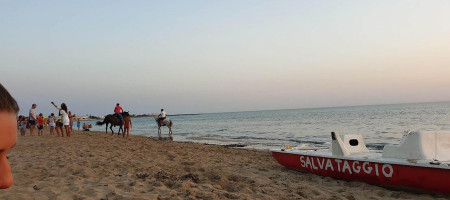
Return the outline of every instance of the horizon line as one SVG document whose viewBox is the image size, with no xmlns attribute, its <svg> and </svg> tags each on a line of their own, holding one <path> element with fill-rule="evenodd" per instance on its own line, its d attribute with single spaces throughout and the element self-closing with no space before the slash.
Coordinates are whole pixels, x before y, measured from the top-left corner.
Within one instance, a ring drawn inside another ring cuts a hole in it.
<svg viewBox="0 0 450 200">
<path fill-rule="evenodd" d="M 277 109 L 257 110 L 252 110 L 232 111 L 218 112 L 214 112 L 208 113 L 210 112 L 200 113 L 190 113 L 174 114 L 171 116 L 178 115 L 191 115 L 212 114 L 231 113 L 248 112 L 252 112 L 273 111 L 294 110 L 312 109 L 316 109 L 335 108 L 349 108 L 354 107 L 375 106 L 380 106 L 393 105 L 410 104 L 414 104 L 435 103 L 441 103 L 450 102 L 450 100 L 438 100 L 440 101 L 436 101 L 416 102 L 396 103 L 376 104 L 366 104 L 358 105 L 338 106 L 333 106 L 317 107 L 313 107 L 293 108 L 283 108 Z"/>
</svg>

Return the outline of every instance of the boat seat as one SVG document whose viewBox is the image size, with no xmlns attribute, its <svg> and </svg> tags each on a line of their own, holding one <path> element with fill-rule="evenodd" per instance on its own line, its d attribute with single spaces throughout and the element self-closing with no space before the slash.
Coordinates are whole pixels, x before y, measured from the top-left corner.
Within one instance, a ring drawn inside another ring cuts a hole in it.
<svg viewBox="0 0 450 200">
<path fill-rule="evenodd" d="M 332 155 L 339 156 L 347 156 L 352 154 L 365 153 L 369 152 L 363 140 L 362 135 L 345 135 L 341 138 L 339 134 L 335 132 L 331 132 L 332 140 Z"/>
<path fill-rule="evenodd" d="M 412 132 L 407 132 L 403 137 L 399 145 L 386 145 L 383 150 L 382 157 L 385 158 L 399 158 L 404 159 L 427 160 L 450 161 L 450 131 L 416 131 Z"/>
</svg>

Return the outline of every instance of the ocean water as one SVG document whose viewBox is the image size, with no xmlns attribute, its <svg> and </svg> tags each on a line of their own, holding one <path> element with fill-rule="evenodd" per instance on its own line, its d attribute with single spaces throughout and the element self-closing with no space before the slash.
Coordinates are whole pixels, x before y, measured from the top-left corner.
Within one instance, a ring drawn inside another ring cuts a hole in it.
<svg viewBox="0 0 450 200">
<path fill-rule="evenodd" d="M 291 145 L 296 146 L 306 144 L 317 146 L 328 146 L 331 140 L 330 132 L 335 131 L 341 134 L 362 134 L 368 149 L 382 149 L 385 144 L 397 144 L 406 130 L 450 130 L 450 102 L 439 102 L 437 103 L 426 103 L 383 105 L 347 107 L 298 109 L 285 110 L 255 111 L 173 116 L 169 116 L 173 122 L 173 136 L 175 141 L 190 141 L 214 144 L 234 144 L 238 143 L 247 144 L 256 148 L 269 148 Z M 132 118 L 133 126 L 131 133 L 135 135 L 157 136 L 157 126 L 153 118 L 149 117 L 142 118 Z M 105 131 L 105 125 L 101 126 L 94 126 L 92 130 Z M 167 136 L 168 128 L 162 127 L 163 136 Z M 117 131 L 118 127 L 112 129 Z M 94 124 L 94 120 L 89 123 Z"/>
</svg>

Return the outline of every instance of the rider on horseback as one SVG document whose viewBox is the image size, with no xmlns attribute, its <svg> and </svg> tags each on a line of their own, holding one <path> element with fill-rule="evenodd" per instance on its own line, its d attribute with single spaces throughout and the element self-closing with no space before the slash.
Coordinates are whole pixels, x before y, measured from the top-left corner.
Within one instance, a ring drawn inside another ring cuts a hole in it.
<svg viewBox="0 0 450 200">
<path fill-rule="evenodd" d="M 120 107 L 119 103 L 117 103 L 115 109 L 114 107 L 114 112 L 117 117 L 122 121 L 122 124 L 124 124 L 124 120 L 122 114 L 121 116 L 121 112 L 123 112 L 123 110 L 121 106 Z"/>
<path fill-rule="evenodd" d="M 166 113 L 163 108 L 162 110 L 161 108 L 161 112 L 158 116 L 158 119 L 160 124 L 163 124 L 164 120 L 165 119 L 166 119 L 167 114 Z"/>
</svg>

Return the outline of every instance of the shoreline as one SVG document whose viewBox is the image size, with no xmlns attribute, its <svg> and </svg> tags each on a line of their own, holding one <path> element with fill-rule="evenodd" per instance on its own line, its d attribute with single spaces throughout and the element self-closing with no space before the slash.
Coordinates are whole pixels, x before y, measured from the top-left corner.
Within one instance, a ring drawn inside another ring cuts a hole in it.
<svg viewBox="0 0 450 200">
<path fill-rule="evenodd" d="M 47 127 L 43 136 L 29 136 L 29 130 L 26 137 L 18 137 L 17 144 L 8 154 L 15 182 L 11 188 L 0 192 L 0 199 L 433 199 L 437 198 L 450 199 L 446 196 L 423 193 L 413 193 L 405 191 L 395 191 L 363 183 L 342 181 L 288 169 L 277 163 L 268 150 L 258 150 L 185 142 L 157 141 L 145 136 L 131 135 L 129 139 L 125 139 L 120 136 L 91 131 L 91 132 L 74 131 L 71 138 L 50 136 Z"/>
</svg>

